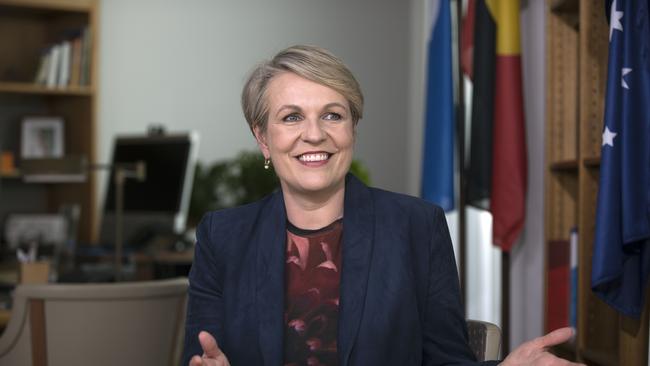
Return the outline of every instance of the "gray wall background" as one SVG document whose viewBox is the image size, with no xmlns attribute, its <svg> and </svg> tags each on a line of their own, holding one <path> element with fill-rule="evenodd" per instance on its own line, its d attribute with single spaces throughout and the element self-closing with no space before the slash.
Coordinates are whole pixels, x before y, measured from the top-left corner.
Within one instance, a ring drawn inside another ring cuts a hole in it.
<svg viewBox="0 0 650 366">
<path fill-rule="evenodd" d="M 237 1 L 193 0 L 111 0 L 101 2 L 99 129 L 99 160 L 109 160 L 112 138 L 116 133 L 142 131 L 152 122 L 163 123 L 170 130 L 199 130 L 202 139 L 199 154 L 201 161 L 209 162 L 233 156 L 242 149 L 256 149 L 255 144 L 240 110 L 239 95 L 246 75 L 255 64 L 292 44 L 303 43 L 319 45 L 329 49 L 345 61 L 362 84 L 366 100 L 365 115 L 358 128 L 356 155 L 370 169 L 374 185 L 405 193 L 407 185 L 405 157 L 407 148 L 410 27 L 409 2 L 386 0 L 325 1 L 307 0 L 241 0 Z"/>
</svg>

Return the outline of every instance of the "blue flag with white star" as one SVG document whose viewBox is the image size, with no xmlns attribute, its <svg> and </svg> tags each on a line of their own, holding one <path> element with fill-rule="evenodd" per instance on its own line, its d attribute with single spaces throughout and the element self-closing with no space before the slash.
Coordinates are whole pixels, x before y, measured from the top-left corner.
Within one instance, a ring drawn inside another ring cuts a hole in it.
<svg viewBox="0 0 650 366">
<path fill-rule="evenodd" d="M 596 295 L 623 314 L 638 318 L 642 311 L 645 291 L 650 270 L 650 30 L 648 10 L 648 0 L 615 0 L 607 2 L 607 13 L 610 21 L 608 74 L 601 153 L 600 178 L 597 209 L 594 248 L 592 263 L 592 289 Z"/>
<path fill-rule="evenodd" d="M 453 153 L 454 139 L 454 112 L 452 70 L 452 45 L 450 3 L 446 0 L 434 0 L 432 4 L 434 15 L 433 25 L 428 47 L 428 59 L 426 100 L 425 135 L 423 154 L 422 179 L 421 192 L 424 199 L 439 205 L 446 211 L 452 210 L 454 206 L 454 157 Z"/>
</svg>

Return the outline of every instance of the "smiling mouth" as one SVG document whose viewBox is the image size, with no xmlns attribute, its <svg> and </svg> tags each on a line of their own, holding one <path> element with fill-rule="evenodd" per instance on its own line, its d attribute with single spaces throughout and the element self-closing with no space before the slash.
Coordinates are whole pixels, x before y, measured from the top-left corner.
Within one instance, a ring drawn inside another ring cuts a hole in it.
<svg viewBox="0 0 650 366">
<path fill-rule="evenodd" d="M 302 154 L 297 157 L 298 160 L 304 163 L 315 163 L 327 161 L 331 156 L 332 154 L 324 152 L 319 152 L 317 153 L 308 153 Z"/>
</svg>

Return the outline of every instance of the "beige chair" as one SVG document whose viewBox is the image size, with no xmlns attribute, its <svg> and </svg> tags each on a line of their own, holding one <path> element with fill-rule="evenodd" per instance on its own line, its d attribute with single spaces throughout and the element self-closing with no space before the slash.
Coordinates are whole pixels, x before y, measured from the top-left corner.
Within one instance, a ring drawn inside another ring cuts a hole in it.
<svg viewBox="0 0 650 366">
<path fill-rule="evenodd" d="M 71 284 L 21 285 L 16 288 L 11 318 L 5 331 L 0 338 L 0 365 L 64 366 L 91 365 L 122 366 L 133 365 L 144 366 L 177 365 L 180 358 L 187 288 L 187 279 L 180 279 L 110 284 Z"/>
<path fill-rule="evenodd" d="M 487 322 L 475 320 L 467 320 L 469 343 L 470 347 L 474 353 L 478 361 L 495 360 L 499 359 L 500 355 L 501 335 L 500 328 L 494 324 Z"/>
</svg>

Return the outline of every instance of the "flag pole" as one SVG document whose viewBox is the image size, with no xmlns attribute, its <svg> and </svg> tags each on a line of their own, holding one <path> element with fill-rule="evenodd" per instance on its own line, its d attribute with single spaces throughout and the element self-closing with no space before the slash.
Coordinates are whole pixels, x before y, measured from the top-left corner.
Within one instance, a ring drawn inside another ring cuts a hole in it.
<svg viewBox="0 0 650 366">
<path fill-rule="evenodd" d="M 509 252 L 502 249 L 501 272 L 501 326 L 502 340 L 501 345 L 502 355 L 507 355 L 509 352 L 509 347 L 510 311 L 510 259 Z"/>
<path fill-rule="evenodd" d="M 465 164 L 465 102 L 463 76 L 463 72 L 460 66 L 461 52 L 462 12 L 462 0 L 456 0 L 456 27 L 457 31 L 456 44 L 457 87 L 456 120 L 456 137 L 458 153 L 459 177 L 459 202 L 458 207 L 459 229 L 459 249 L 460 253 L 459 258 L 459 273 L 462 299 L 465 306 L 465 313 L 467 313 L 467 291 L 466 280 L 467 276 L 466 265 L 467 261 L 466 246 L 466 225 Z"/>
</svg>

